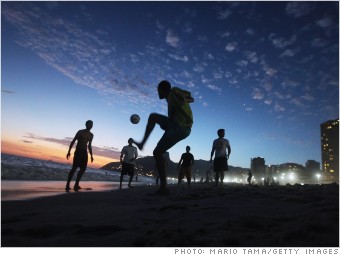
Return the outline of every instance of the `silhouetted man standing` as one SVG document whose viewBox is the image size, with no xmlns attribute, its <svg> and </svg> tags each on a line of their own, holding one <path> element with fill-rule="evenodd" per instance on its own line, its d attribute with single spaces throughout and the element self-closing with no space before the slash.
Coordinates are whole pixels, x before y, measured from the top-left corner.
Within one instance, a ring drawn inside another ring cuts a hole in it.
<svg viewBox="0 0 340 255">
<path fill-rule="evenodd" d="M 185 176 L 186 176 L 188 184 L 188 187 L 190 187 L 191 179 L 192 165 L 194 165 L 195 161 L 194 162 L 194 157 L 190 152 L 190 146 L 186 146 L 186 153 L 183 153 L 177 167 L 178 170 L 179 168 L 178 180 L 178 184 L 180 184 L 184 177 Z"/>
<path fill-rule="evenodd" d="M 215 186 L 218 186 L 219 174 L 220 176 L 221 181 L 221 185 L 222 187 L 224 176 L 224 171 L 228 171 L 228 160 L 231 152 L 231 148 L 228 140 L 224 138 L 225 134 L 225 130 L 220 128 L 217 132 L 219 138 L 215 140 L 214 140 L 212 148 L 210 162 L 212 162 L 212 158 L 215 152 L 214 164 L 215 180 Z M 228 153 L 226 153 L 227 148 L 228 149 Z"/>
<path fill-rule="evenodd" d="M 76 149 L 74 155 L 73 164 L 72 168 L 69 173 L 67 182 L 65 190 L 68 192 L 70 189 L 70 183 L 75 172 L 78 167 L 80 168 L 76 180 L 74 187 L 74 191 L 77 191 L 82 188 L 79 185 L 80 180 L 86 169 L 88 161 L 88 156 L 87 147 L 91 156 L 91 164 L 93 161 L 92 146 L 92 142 L 94 135 L 89 131 L 93 128 L 93 123 L 90 119 L 85 123 L 86 129 L 79 130 L 76 134 L 69 147 L 69 150 L 66 156 L 67 159 L 69 159 L 71 150 L 76 140 L 77 142 Z"/>
<path fill-rule="evenodd" d="M 120 188 L 122 188 L 122 183 L 124 175 L 128 174 L 130 178 L 129 179 L 128 187 L 131 187 L 131 183 L 134 175 L 135 161 L 137 159 L 138 155 L 137 148 L 132 145 L 133 139 L 129 138 L 127 146 L 124 146 L 121 152 L 120 161 L 122 164 L 122 169 L 120 179 Z"/>
</svg>

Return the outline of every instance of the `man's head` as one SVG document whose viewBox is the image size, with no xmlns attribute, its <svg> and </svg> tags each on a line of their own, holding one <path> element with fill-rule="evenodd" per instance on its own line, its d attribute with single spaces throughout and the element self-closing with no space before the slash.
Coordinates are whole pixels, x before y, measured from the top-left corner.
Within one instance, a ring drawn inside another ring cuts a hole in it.
<svg viewBox="0 0 340 255">
<path fill-rule="evenodd" d="M 93 126 L 93 121 L 92 120 L 88 120 L 88 122 L 87 120 L 85 124 L 86 128 L 86 129 L 90 130 Z"/>
<path fill-rule="evenodd" d="M 219 129 L 217 132 L 218 136 L 220 137 L 224 137 L 225 135 L 225 130 L 223 129 Z"/>
<path fill-rule="evenodd" d="M 160 99 L 162 99 L 166 98 L 169 93 L 170 93 L 171 89 L 171 85 L 168 81 L 164 80 L 162 81 L 158 84 L 158 94 Z"/>
<path fill-rule="evenodd" d="M 186 146 L 186 152 L 189 152 L 191 150 L 190 146 Z"/>
<path fill-rule="evenodd" d="M 131 146 L 133 142 L 133 139 L 131 138 L 128 139 L 128 144 Z"/>
</svg>

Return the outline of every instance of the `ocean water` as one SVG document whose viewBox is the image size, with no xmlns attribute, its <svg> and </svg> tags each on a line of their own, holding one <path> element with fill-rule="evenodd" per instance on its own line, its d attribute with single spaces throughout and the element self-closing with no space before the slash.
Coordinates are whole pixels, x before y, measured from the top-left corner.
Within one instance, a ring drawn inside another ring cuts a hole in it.
<svg viewBox="0 0 340 255">
<path fill-rule="evenodd" d="M 18 156 L 6 154 L 1 154 L 1 200 L 4 201 L 13 200 L 34 199 L 40 197 L 57 195 L 65 193 L 65 186 L 68 172 L 71 168 L 71 164 L 66 164 Z M 80 183 L 82 188 L 81 192 L 91 192 L 115 190 L 119 188 L 119 182 L 120 172 L 87 168 L 87 169 Z M 138 182 L 134 177 L 132 185 L 150 185 L 155 184 L 155 179 L 150 177 L 138 176 Z M 127 184 L 128 176 L 125 176 L 123 182 L 123 188 L 128 188 Z M 71 186 L 72 187 L 77 173 L 75 173 Z"/>
<path fill-rule="evenodd" d="M 1 164 L 5 164 L 8 165 L 21 167 L 25 166 L 34 167 L 39 167 L 47 169 L 59 169 L 70 170 L 72 166 L 72 164 L 60 163 L 49 160 L 42 160 L 31 158 L 13 155 L 5 154 L 1 153 Z M 100 174 L 104 174 L 108 171 L 98 169 L 94 169 L 89 167 L 88 166 L 86 172 L 92 172 Z"/>
</svg>

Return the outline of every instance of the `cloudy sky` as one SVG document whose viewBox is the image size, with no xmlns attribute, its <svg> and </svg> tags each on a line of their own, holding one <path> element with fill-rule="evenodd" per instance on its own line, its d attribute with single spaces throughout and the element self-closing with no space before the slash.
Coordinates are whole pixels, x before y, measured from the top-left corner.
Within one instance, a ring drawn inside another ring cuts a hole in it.
<svg viewBox="0 0 340 255">
<path fill-rule="evenodd" d="M 1 79 L 1 106 L 2 152 L 60 161 L 65 160 L 68 145 L 77 131 L 85 127 L 85 121 L 89 119 L 94 121 L 93 133 L 94 163 L 89 166 L 96 167 L 118 159 L 121 150 L 131 136 L 138 141 L 142 140 L 148 115 L 152 112 L 166 114 L 166 101 L 157 99 L 157 83 L 165 78 L 174 85 L 190 91 L 196 100 L 192 105 L 194 123 L 191 135 L 169 150 L 171 159 L 178 162 L 186 145 L 190 145 L 195 158 L 209 160 L 212 143 L 219 128 L 224 128 L 233 150 L 228 164 L 235 166 L 249 167 L 251 157 L 264 157 L 267 164 L 279 164 L 289 162 L 303 164 L 310 159 L 321 162 L 320 123 L 339 117 L 339 1 L 324 2 L 115 2 L 80 2 L 1 2 Z M 156 127 L 140 156 L 152 155 L 153 150 L 163 131 Z M 129 123 L 129 116 L 134 113 L 141 115 L 141 122 L 136 125 Z"/>
</svg>

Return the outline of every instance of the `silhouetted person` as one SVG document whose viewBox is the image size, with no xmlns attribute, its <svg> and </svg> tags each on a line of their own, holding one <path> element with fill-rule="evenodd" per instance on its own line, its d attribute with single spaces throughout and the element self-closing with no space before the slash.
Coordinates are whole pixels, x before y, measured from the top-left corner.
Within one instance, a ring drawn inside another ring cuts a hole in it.
<svg viewBox="0 0 340 255">
<path fill-rule="evenodd" d="M 158 187 L 159 183 L 159 176 L 157 172 L 155 179 L 156 177 L 156 184 Z"/>
<path fill-rule="evenodd" d="M 122 183 L 124 175 L 129 175 L 129 180 L 128 187 L 131 187 L 131 183 L 134 175 L 135 161 L 137 159 L 138 155 L 137 148 L 132 145 L 133 139 L 129 137 L 128 141 L 128 145 L 123 147 L 122 151 L 121 152 L 120 161 L 122 164 L 122 169 L 120 179 L 120 188 L 122 188 Z"/>
<path fill-rule="evenodd" d="M 77 191 L 82 188 L 79 185 L 80 180 L 86 169 L 88 161 L 88 156 L 87 147 L 91 157 L 91 164 L 93 161 L 92 146 L 92 142 L 94 135 L 90 131 L 93 126 L 93 121 L 89 120 L 85 122 L 86 129 L 79 130 L 76 134 L 69 147 L 69 150 L 66 156 L 67 159 L 69 159 L 72 148 L 76 140 L 77 142 L 76 149 L 74 153 L 73 164 L 72 168 L 69 173 L 67 182 L 65 190 L 68 192 L 70 189 L 70 183 L 75 172 L 79 166 L 80 169 L 77 175 L 76 181 L 74 186 L 74 190 Z"/>
<path fill-rule="evenodd" d="M 192 165 L 194 165 L 194 156 L 190 153 L 190 149 L 192 149 L 188 146 L 186 146 L 186 153 L 183 153 L 177 167 L 178 171 L 179 169 L 178 178 L 178 184 L 180 184 L 184 177 L 185 176 L 186 176 L 188 184 L 189 188 L 190 187 L 191 179 Z"/>
<path fill-rule="evenodd" d="M 251 184 L 252 174 L 251 170 L 249 170 L 248 175 L 247 181 L 250 186 Z"/>
<path fill-rule="evenodd" d="M 208 170 L 207 168 L 206 174 L 206 178 L 205 182 L 208 182 L 206 183 L 210 182 L 211 171 L 212 167 L 211 166 Z"/>
<path fill-rule="evenodd" d="M 231 152 L 231 148 L 228 140 L 224 138 L 225 134 L 225 130 L 220 128 L 217 132 L 218 136 L 218 139 L 214 140 L 212 148 L 210 162 L 212 162 L 212 158 L 215 152 L 214 164 L 215 180 L 215 186 L 218 186 L 219 175 L 220 176 L 221 182 L 221 186 L 223 183 L 224 175 L 224 171 L 228 171 L 228 160 Z M 226 151 L 228 148 L 228 154 Z"/>
<path fill-rule="evenodd" d="M 155 113 L 150 114 L 143 139 L 140 143 L 134 142 L 141 151 L 145 144 L 156 124 L 157 124 L 165 131 L 153 152 L 160 179 L 160 184 L 159 193 L 166 193 L 167 181 L 166 183 L 165 161 L 163 154 L 177 143 L 190 135 L 193 122 L 193 115 L 189 103 L 195 102 L 190 92 L 181 89 L 176 87 L 172 88 L 170 83 L 167 81 L 161 81 L 158 85 L 158 94 L 160 99 L 166 99 L 168 106 L 168 116 L 166 116 Z"/>
</svg>

